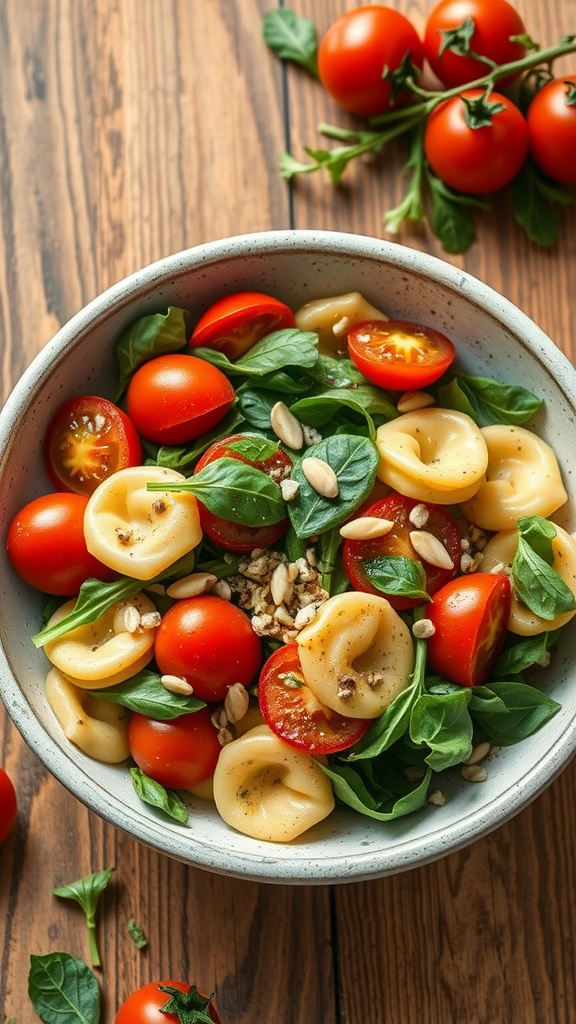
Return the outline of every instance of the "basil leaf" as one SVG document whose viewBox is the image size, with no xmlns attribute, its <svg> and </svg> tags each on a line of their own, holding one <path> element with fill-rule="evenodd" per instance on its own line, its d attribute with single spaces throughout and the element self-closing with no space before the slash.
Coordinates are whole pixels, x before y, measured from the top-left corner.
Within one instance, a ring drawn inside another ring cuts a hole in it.
<svg viewBox="0 0 576 1024">
<path fill-rule="evenodd" d="M 500 745 L 511 745 L 532 735 L 551 719 L 560 709 L 561 705 L 541 691 L 523 682 L 506 681 L 490 683 L 481 688 L 475 688 L 470 705 L 471 714 L 486 736 L 491 742 Z"/>
<path fill-rule="evenodd" d="M 550 246 L 556 242 L 559 228 L 559 218 L 554 208 L 553 203 L 567 205 L 574 201 L 572 196 L 559 184 L 549 179 L 540 171 L 532 160 L 528 158 L 511 185 L 512 211 L 515 220 L 530 240 L 542 246 Z"/>
<path fill-rule="evenodd" d="M 542 406 L 543 401 L 521 386 L 507 384 L 503 382 L 478 376 L 473 376 L 460 373 L 448 383 L 440 386 L 438 390 L 439 402 L 442 406 L 466 413 L 471 416 L 480 427 L 496 424 L 512 424 L 521 425 L 532 419 Z"/>
<path fill-rule="evenodd" d="M 427 601 L 431 600 L 426 591 L 426 574 L 422 564 L 418 561 L 405 556 L 385 555 L 378 555 L 363 561 L 363 569 L 368 579 L 373 586 L 384 594 L 407 597 Z"/>
<path fill-rule="evenodd" d="M 339 490 L 337 498 L 326 498 L 318 493 L 309 483 L 303 473 L 300 460 L 295 461 L 291 475 L 300 485 L 295 499 L 288 504 L 288 513 L 297 537 L 305 538 L 340 525 L 353 512 L 369 493 L 373 485 L 379 461 L 379 454 L 373 442 L 369 439 L 348 434 L 335 434 L 307 448 L 305 455 L 316 457 L 328 463 L 337 475 Z"/>
<path fill-rule="evenodd" d="M 282 8 L 269 11 L 265 14 L 263 21 L 263 38 L 269 48 L 279 57 L 284 60 L 290 60 L 299 64 L 306 68 L 314 77 L 318 77 L 317 58 L 318 37 L 314 23 L 309 19 L 299 15 L 289 9 Z"/>
<path fill-rule="evenodd" d="M 551 621 L 561 614 L 576 609 L 576 600 L 571 590 L 549 562 L 553 555 L 548 531 L 552 529 L 556 533 L 554 525 L 540 517 L 526 517 L 518 521 L 518 544 L 512 565 L 512 576 L 515 590 L 519 598 L 532 611 L 541 618 Z"/>
<path fill-rule="evenodd" d="M 550 630 L 528 638 L 520 640 L 502 651 L 493 669 L 491 674 L 495 679 L 502 678 L 508 678 L 512 675 L 518 675 L 542 660 L 551 646 L 555 645 L 561 630 Z"/>
<path fill-rule="evenodd" d="M 96 916 L 99 899 L 109 882 L 115 868 L 111 867 L 100 872 L 88 875 L 76 881 L 52 890 L 53 894 L 61 898 L 67 898 L 75 900 L 80 906 L 84 912 L 86 920 L 88 939 L 92 966 L 101 966 L 101 961 L 97 942 L 96 925 Z"/>
<path fill-rule="evenodd" d="M 28 993 L 36 1013 L 45 1024 L 98 1024 L 100 1017 L 100 995 L 98 983 L 94 973 L 84 962 L 64 952 L 55 952 L 40 956 L 31 954 L 28 978 Z"/>
<path fill-rule="evenodd" d="M 481 204 L 470 197 L 460 196 L 453 192 L 439 179 L 434 175 L 428 172 L 427 181 L 430 192 L 430 225 L 435 235 L 441 242 L 444 251 L 454 254 L 465 252 L 473 243 L 476 235 L 475 226 L 469 207 L 481 205 L 486 209 L 486 204 Z"/>
<path fill-rule="evenodd" d="M 186 480 L 166 483 L 148 483 L 147 490 L 154 491 L 185 492 L 194 494 L 212 513 L 230 522 L 253 526 L 266 526 L 279 522 L 286 517 L 286 506 L 279 487 L 265 472 L 234 458 L 224 456 L 207 465 L 198 473 Z"/>
<path fill-rule="evenodd" d="M 192 713 L 207 705 L 193 696 L 184 696 L 171 693 L 162 684 L 158 673 L 145 669 L 128 679 L 111 687 L 87 691 L 94 697 L 122 706 L 151 718 L 163 721 L 171 720 L 185 714 Z"/>
<path fill-rule="evenodd" d="M 415 744 L 427 744 L 431 751 L 424 759 L 435 772 L 461 763 L 469 757 L 472 750 L 472 740 L 473 728 L 468 706 L 471 696 L 471 688 L 461 686 L 460 691 L 442 695 L 429 693 L 422 694 L 417 700 L 412 711 L 410 723 L 410 737 Z"/>
<path fill-rule="evenodd" d="M 139 768 L 133 767 L 129 769 L 135 791 L 142 801 L 158 809 L 181 824 L 188 825 L 189 811 L 187 806 L 175 791 L 166 789 L 159 783 L 149 777 Z"/>
<path fill-rule="evenodd" d="M 367 781 L 359 771 L 347 765 L 338 764 L 320 765 L 331 782 L 336 796 L 340 801 L 360 813 L 380 821 L 389 821 L 413 812 L 425 805 L 432 771 L 429 767 L 424 771 L 422 779 L 410 785 L 403 779 L 405 792 L 386 801 L 386 809 L 383 811 L 384 803 L 380 796 L 376 796 Z"/>
<path fill-rule="evenodd" d="M 125 390 L 131 376 L 138 367 L 151 358 L 162 354 L 178 351 L 184 348 L 187 342 L 186 318 L 189 314 L 186 310 L 169 306 L 166 314 L 157 313 L 142 317 L 137 320 L 120 335 L 115 348 L 118 365 L 118 388 L 115 401 L 119 401 Z"/>
<path fill-rule="evenodd" d="M 305 368 L 314 366 L 318 359 L 317 334 L 313 332 L 303 332 L 294 327 L 273 332 L 258 342 L 235 362 L 231 362 L 223 353 L 213 349 L 199 348 L 195 350 L 196 355 L 217 366 L 230 377 L 237 376 L 251 378 L 261 378 L 274 371 L 283 370 L 287 367 L 300 367 Z"/>
<path fill-rule="evenodd" d="M 313 368 L 309 369 L 310 376 L 321 385 L 335 389 L 353 388 L 366 385 L 366 379 L 351 360 L 346 358 L 340 359 L 320 354 L 317 362 Z"/>
<path fill-rule="evenodd" d="M 243 383 L 236 393 L 238 406 L 246 421 L 255 429 L 271 430 L 271 410 L 278 400 L 278 393 L 257 387 L 248 386 Z"/>
<path fill-rule="evenodd" d="M 338 389 L 317 393 L 298 400 L 290 408 L 292 413 L 299 419 L 313 426 L 323 426 L 345 407 L 366 419 L 371 437 L 375 437 L 375 427 L 372 419 L 372 415 L 378 415 L 387 421 L 396 418 L 398 414 L 396 409 L 380 389 L 366 385 L 352 389 Z"/>
</svg>

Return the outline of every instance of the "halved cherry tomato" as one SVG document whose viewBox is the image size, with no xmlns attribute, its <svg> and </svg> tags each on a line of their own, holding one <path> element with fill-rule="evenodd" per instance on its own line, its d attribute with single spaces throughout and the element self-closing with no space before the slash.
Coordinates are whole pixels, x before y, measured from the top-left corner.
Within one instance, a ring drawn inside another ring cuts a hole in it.
<svg viewBox="0 0 576 1024">
<path fill-rule="evenodd" d="M 367 321 L 354 326 L 348 333 L 347 340 L 350 357 L 367 379 L 382 388 L 396 391 L 415 390 L 429 385 L 439 379 L 452 363 L 456 354 L 453 342 L 438 330 L 412 322 L 392 319 Z"/>
<path fill-rule="evenodd" d="M 394 523 L 392 529 L 381 537 L 363 540 L 344 540 L 342 552 L 344 569 L 351 584 L 356 590 L 382 596 L 383 592 L 374 586 L 370 580 L 365 567 L 367 562 L 382 556 L 403 556 L 421 564 L 426 574 L 426 592 L 431 595 L 453 578 L 459 568 L 461 553 L 461 535 L 456 521 L 447 509 L 442 506 L 423 502 L 393 492 L 387 496 L 371 505 L 358 510 L 357 516 L 367 516 L 390 520 Z M 452 570 L 431 564 L 418 555 L 410 539 L 410 532 L 419 529 L 430 533 L 442 543 L 453 565 Z M 402 611 L 421 603 L 421 599 L 386 593 L 386 597 L 396 610 Z M 426 521 L 420 528 L 410 520 L 410 514 L 417 505 L 428 513 Z"/>
<path fill-rule="evenodd" d="M 490 573 L 473 573 L 453 580 L 437 591 L 425 614 L 433 623 L 436 632 L 427 640 L 428 663 L 435 672 L 454 683 L 465 686 L 478 686 L 485 682 L 502 648 L 506 636 L 512 596 L 511 582 L 508 576 Z"/>
<path fill-rule="evenodd" d="M 240 357 L 258 341 L 274 331 L 295 326 L 294 314 L 288 306 L 276 298 L 260 292 L 240 292 L 225 297 L 217 301 L 201 316 L 194 329 L 190 341 L 190 347 L 208 347 L 221 351 L 232 361 Z"/>
<path fill-rule="evenodd" d="M 200 436 L 216 426 L 229 410 L 234 400 L 235 394 L 231 383 L 221 370 L 196 356 L 180 353 L 171 353 L 148 360 L 136 370 L 127 389 L 126 400 L 128 413 L 141 436 L 162 445 L 176 445 L 183 444 Z"/>
<path fill-rule="evenodd" d="M 194 987 L 177 980 L 164 980 L 148 983 L 131 993 L 121 1005 L 115 1018 L 115 1024 L 176 1024 L 185 1020 L 192 1020 L 197 1024 L 211 1021 L 215 1024 L 219 1024 L 220 1018 L 211 997 L 206 997 Z M 163 1008 L 169 1005 L 175 1005 L 175 1012 L 165 1012 Z M 163 991 L 163 988 L 176 991 Z"/>
<path fill-rule="evenodd" d="M 204 707 L 197 711 L 184 714 L 170 720 L 157 720 L 136 712 L 132 714 L 129 725 L 128 737 L 131 756 L 144 773 L 167 788 L 192 789 L 213 776 L 221 748 L 216 727 L 211 720 L 211 709 Z"/>
<path fill-rule="evenodd" d="M 286 518 L 269 526 L 253 527 L 231 522 L 211 513 L 199 500 L 198 507 L 202 529 L 207 536 L 226 550 L 238 552 L 248 552 L 260 547 L 268 547 L 284 535 L 290 521 Z M 198 461 L 195 468 L 195 474 L 210 463 L 222 457 L 234 458 L 266 473 L 277 483 L 289 476 L 292 468 L 292 461 L 283 449 L 278 448 L 275 454 L 262 460 L 250 459 L 234 448 L 234 444 L 249 440 L 246 435 L 233 434 L 212 444 Z"/>
<path fill-rule="evenodd" d="M 277 649 L 268 659 L 261 672 L 258 687 L 259 706 L 265 721 L 273 732 L 292 746 L 316 755 L 333 753 L 349 748 L 365 734 L 372 720 L 348 718 L 333 711 L 320 702 L 307 685 L 302 673 L 297 644 L 292 643 Z"/>
<path fill-rule="evenodd" d="M 58 409 L 47 430 L 45 442 L 45 459 L 48 473 L 53 484 L 57 489 L 74 492 L 86 496 L 91 495 L 100 482 L 118 470 L 142 464 L 142 451 L 140 439 L 134 425 L 125 413 L 110 401 L 96 396 L 84 395 L 68 400 Z"/>
</svg>

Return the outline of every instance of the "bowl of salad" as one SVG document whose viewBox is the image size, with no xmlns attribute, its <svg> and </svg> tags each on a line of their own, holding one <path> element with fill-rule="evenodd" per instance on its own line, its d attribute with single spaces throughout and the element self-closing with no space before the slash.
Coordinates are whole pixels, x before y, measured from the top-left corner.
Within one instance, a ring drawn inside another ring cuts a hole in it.
<svg viewBox="0 0 576 1024">
<path fill-rule="evenodd" d="M 567 765 L 576 746 L 576 551 L 571 429 L 576 417 L 576 371 L 548 337 L 507 299 L 464 272 L 426 254 L 370 237 L 323 231 L 274 231 L 209 242 L 161 260 L 118 283 L 85 307 L 49 341 L 16 385 L 0 416 L 0 516 L 3 530 L 0 615 L 0 695 L 13 722 L 50 772 L 86 806 L 137 841 L 199 868 L 262 881 L 301 884 L 342 882 L 379 877 L 428 863 L 487 834 L 531 802 Z"/>
</svg>

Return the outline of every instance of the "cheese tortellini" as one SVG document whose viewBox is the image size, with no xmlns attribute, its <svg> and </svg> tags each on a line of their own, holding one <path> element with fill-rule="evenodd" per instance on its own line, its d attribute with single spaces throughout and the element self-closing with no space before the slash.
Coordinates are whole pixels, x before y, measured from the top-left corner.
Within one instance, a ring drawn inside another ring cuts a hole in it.
<svg viewBox="0 0 576 1024">
<path fill-rule="evenodd" d="M 321 353 L 334 357 L 342 354 L 346 349 L 346 334 L 352 327 L 362 322 L 376 319 L 383 320 L 389 319 L 386 315 L 371 305 L 360 292 L 357 291 L 310 301 L 301 307 L 295 314 L 295 320 L 299 330 L 318 332 L 318 348 Z"/>
<path fill-rule="evenodd" d="M 153 603 L 145 594 L 140 593 L 131 598 L 117 602 L 96 620 L 69 631 L 62 636 L 45 644 L 44 650 L 49 661 L 80 688 L 97 689 L 114 685 L 127 679 L 143 669 L 152 659 L 156 629 L 160 619 Z M 71 599 L 59 608 L 49 620 L 48 626 L 54 625 L 73 610 L 76 599 Z"/>
<path fill-rule="evenodd" d="M 125 760 L 129 755 L 128 730 L 129 714 L 125 708 L 95 697 L 69 680 L 57 668 L 51 668 L 46 679 L 46 694 L 48 702 L 59 722 L 67 739 L 93 758 L 102 762 L 114 764 Z"/>
<path fill-rule="evenodd" d="M 310 755 L 292 747 L 273 733 L 267 725 L 259 725 L 224 746 L 220 754 L 213 779 L 214 798 L 218 812 L 226 823 L 241 833 L 256 839 L 274 842 L 289 842 L 328 816 L 334 808 L 335 800 L 330 782 L 315 759 Z"/>
<path fill-rule="evenodd" d="M 561 614 L 552 620 L 546 620 L 535 614 L 513 594 L 508 626 L 512 633 L 523 636 L 530 636 L 560 628 L 573 618 L 576 611 L 569 611 Z M 556 535 L 552 540 L 553 560 L 552 567 L 576 597 L 576 539 L 555 523 Z M 482 566 L 483 571 L 498 571 L 501 566 L 511 568 L 518 544 L 518 533 L 516 528 L 496 533 L 484 547 Z"/>
<path fill-rule="evenodd" d="M 139 580 L 150 580 L 198 545 L 202 536 L 196 497 L 186 492 L 160 492 L 147 490 L 147 483 L 182 481 L 185 477 L 176 471 L 158 466 L 137 466 L 120 470 L 101 483 L 89 499 L 84 518 L 84 532 L 88 550 L 103 563 L 118 572 Z"/>
<path fill-rule="evenodd" d="M 488 464 L 485 477 L 474 495 L 461 506 L 466 518 L 480 528 L 491 531 L 513 529 L 520 517 L 538 515 L 547 518 L 567 501 L 567 494 L 563 484 L 556 456 L 548 444 L 530 430 L 519 426 L 499 424 L 481 428 L 488 452 Z"/>
<path fill-rule="evenodd" d="M 396 696 L 408 685 L 414 664 L 414 645 L 409 628 L 384 597 L 351 591 L 332 597 L 325 602 L 312 622 L 301 631 L 297 639 L 301 666 L 305 681 L 317 698 L 334 711 L 351 718 L 375 718 L 381 715 Z"/>
<path fill-rule="evenodd" d="M 393 420 L 383 424 L 377 429 L 376 444 L 381 457 L 377 474 L 378 478 L 400 493 L 420 501 L 442 504 L 457 504 L 474 496 L 485 474 L 488 463 L 487 445 L 480 429 L 468 415 L 456 411 L 435 407 L 427 407 L 416 411 L 405 413 Z"/>
</svg>

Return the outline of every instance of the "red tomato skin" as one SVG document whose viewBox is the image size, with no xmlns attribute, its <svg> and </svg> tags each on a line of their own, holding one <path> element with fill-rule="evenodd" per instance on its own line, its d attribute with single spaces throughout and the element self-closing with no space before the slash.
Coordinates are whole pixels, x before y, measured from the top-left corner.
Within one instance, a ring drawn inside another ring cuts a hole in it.
<svg viewBox="0 0 576 1024">
<path fill-rule="evenodd" d="M 188 992 L 190 986 L 180 981 L 170 980 L 161 980 L 159 981 L 151 982 L 132 992 L 121 1005 L 115 1017 L 115 1024 L 178 1024 L 178 1015 L 170 1013 L 162 1013 L 161 1008 L 169 1001 L 169 994 L 159 990 L 159 985 L 177 989 L 183 992 Z M 208 1012 L 213 1022 L 220 1024 L 220 1018 L 215 1007 L 211 1002 Z"/>
<path fill-rule="evenodd" d="M 521 42 L 512 42 L 509 37 L 527 34 L 524 22 L 514 7 L 505 0 L 442 0 L 431 11 L 426 22 L 423 45 L 425 58 L 438 79 L 448 88 L 464 85 L 478 78 L 485 76 L 489 69 L 487 65 L 471 57 L 461 56 L 449 50 L 439 54 L 443 38 L 441 32 L 458 28 L 468 18 L 474 19 L 475 27 L 469 49 L 478 54 L 489 58 L 499 65 L 522 59 L 527 49 Z M 518 76 L 511 76 L 499 80 L 499 88 L 503 87 Z"/>
<path fill-rule="evenodd" d="M 190 789 L 209 779 L 213 775 L 221 748 L 217 731 L 211 720 L 211 710 L 205 707 L 195 712 L 185 714 L 168 721 L 156 720 L 135 712 L 131 716 L 128 733 L 130 753 L 136 763 L 148 776 L 167 788 Z"/>
<path fill-rule="evenodd" d="M 57 489 L 89 496 L 102 481 L 118 470 L 132 466 L 140 465 L 142 461 L 142 447 L 136 428 L 124 411 L 108 400 L 96 396 L 84 395 L 68 400 L 58 409 L 47 430 L 44 449 L 46 468 L 53 486 Z"/>
<path fill-rule="evenodd" d="M 448 510 L 441 506 L 423 502 L 393 492 L 384 498 L 358 510 L 357 516 L 371 516 L 394 521 L 395 525 L 389 533 L 381 537 L 367 540 L 345 540 L 342 549 L 342 557 L 345 572 L 353 588 L 359 591 L 386 597 L 395 610 L 402 611 L 415 607 L 421 600 L 395 595 L 384 595 L 370 582 L 363 569 L 363 562 L 381 554 L 405 555 L 421 562 L 426 572 L 426 592 L 431 595 L 450 581 L 458 571 L 461 554 L 461 535 L 457 523 Z M 417 528 L 409 520 L 410 511 L 422 504 L 430 514 L 428 521 L 422 528 L 430 531 L 442 541 L 453 562 L 453 569 L 445 569 L 423 563 L 412 547 L 408 536 L 410 531 Z"/>
<path fill-rule="evenodd" d="M 567 96 L 571 83 L 572 91 L 576 90 L 576 74 L 550 81 L 535 96 L 528 109 L 527 118 L 530 152 L 535 162 L 546 175 L 559 182 L 566 184 L 576 184 L 576 103 L 567 103 Z"/>
<path fill-rule="evenodd" d="M 198 507 L 201 525 L 204 533 L 213 541 L 226 550 L 241 553 L 247 553 L 257 548 L 266 548 L 278 541 L 285 533 L 289 524 L 288 518 L 265 527 L 254 527 L 231 522 L 211 512 L 198 500 Z M 258 463 L 247 459 L 230 447 L 231 443 L 242 440 L 245 435 L 235 434 L 212 444 L 198 461 L 194 470 L 196 474 L 207 465 L 221 457 L 230 457 L 251 465 L 269 474 L 277 482 L 289 476 L 292 466 L 292 459 L 279 447 L 277 454 L 270 459 Z"/>
<path fill-rule="evenodd" d="M 249 618 L 239 607 L 214 595 L 205 594 L 178 601 L 166 612 L 157 631 L 155 641 L 155 659 L 162 674 L 172 674 L 185 678 L 193 687 L 194 696 L 209 703 L 223 701 L 230 686 L 237 682 L 247 687 L 257 675 L 261 662 L 261 642 L 253 630 Z"/>
<path fill-rule="evenodd" d="M 151 359 L 136 370 L 127 389 L 126 398 L 127 411 L 139 434 L 146 439 L 162 445 L 180 445 L 201 436 L 216 426 L 229 410 L 234 400 L 235 394 L 231 383 L 221 370 L 198 357 L 181 353 L 173 353 Z"/>
<path fill-rule="evenodd" d="M 284 303 L 272 296 L 258 292 L 241 292 L 226 296 L 217 301 L 202 314 L 193 331 L 190 340 L 190 347 L 208 347 L 222 351 L 232 362 L 251 348 L 265 336 L 277 330 L 296 327 L 293 311 Z"/>
<path fill-rule="evenodd" d="M 484 94 L 482 89 L 472 89 L 439 104 L 430 115 L 426 124 L 424 139 L 425 154 L 432 170 L 443 182 L 455 190 L 470 194 L 487 194 L 505 187 L 515 178 L 523 165 L 528 151 L 528 127 L 519 109 L 506 96 L 491 92 L 490 101 L 502 103 L 506 109 L 494 115 L 491 125 L 473 129 L 467 126 L 464 116 L 465 106 L 460 96 L 477 98 Z"/>
<path fill-rule="evenodd" d="M 438 380 L 455 359 L 456 351 L 453 342 L 439 331 L 413 322 L 389 319 L 370 321 L 356 325 L 347 335 L 348 351 L 353 362 L 368 380 L 385 389 L 395 391 L 415 390 L 426 387 Z M 402 342 L 404 336 L 407 341 L 407 349 L 404 353 Z M 395 344 L 394 335 L 401 340 Z"/>
<path fill-rule="evenodd" d="M 83 520 L 88 498 L 74 493 L 56 492 L 35 498 L 19 511 L 10 524 L 7 537 L 7 552 L 13 567 L 20 577 L 37 590 L 57 596 L 75 596 L 83 582 L 91 577 L 105 582 L 114 578 L 114 572 L 89 553 L 84 537 Z"/>
<path fill-rule="evenodd" d="M 15 789 L 12 781 L 6 771 L 0 768 L 0 846 L 4 843 L 12 832 L 15 826 L 17 818 L 17 799 Z"/>
<path fill-rule="evenodd" d="M 459 685 L 473 687 L 485 682 L 502 648 L 506 635 L 512 597 L 511 583 L 507 576 L 489 573 L 473 573 L 453 580 L 436 592 L 425 614 L 433 623 L 436 632 L 427 640 L 427 656 L 430 667 L 446 679 Z"/>
<path fill-rule="evenodd" d="M 362 738 L 371 724 L 371 720 L 351 719 L 332 711 L 315 698 L 306 684 L 302 672 L 297 643 L 291 643 L 279 648 L 270 655 L 263 667 L 259 678 L 258 691 L 259 706 L 266 723 L 273 732 L 292 746 L 316 756 L 334 753 L 348 748 Z M 287 685 L 282 679 L 287 675 L 298 677 L 302 685 Z"/>
<path fill-rule="evenodd" d="M 333 22 L 321 39 L 318 49 L 318 69 L 321 82 L 328 93 L 344 110 L 360 116 L 370 116 L 388 111 L 392 107 L 400 106 L 410 97 L 407 91 L 397 96 L 392 103 L 392 85 L 382 77 L 386 66 L 392 71 L 399 67 L 409 51 L 414 66 L 421 69 L 423 62 L 423 50 L 422 43 L 413 25 L 404 15 L 392 8 L 379 5 L 365 5 L 342 15 Z"/>
</svg>

